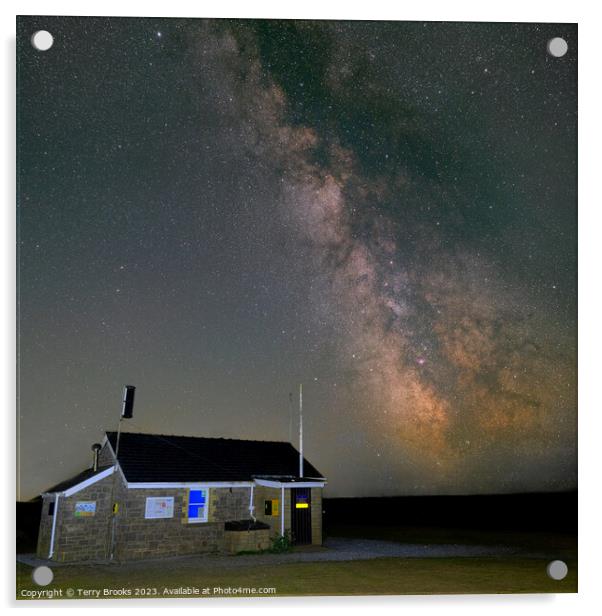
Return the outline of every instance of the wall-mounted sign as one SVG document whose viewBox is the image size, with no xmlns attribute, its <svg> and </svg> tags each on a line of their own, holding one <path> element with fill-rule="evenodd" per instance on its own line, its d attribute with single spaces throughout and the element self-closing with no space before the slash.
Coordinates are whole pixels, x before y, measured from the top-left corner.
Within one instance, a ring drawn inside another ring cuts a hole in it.
<svg viewBox="0 0 602 616">
<path fill-rule="evenodd" d="M 162 518 L 172 518 L 174 510 L 174 497 L 148 497 L 146 499 L 145 518 L 149 519 Z"/>
<path fill-rule="evenodd" d="M 82 501 L 75 503 L 75 508 L 74 513 L 76 517 L 90 517 L 95 515 L 96 509 L 96 501 Z"/>
<path fill-rule="evenodd" d="M 269 500 L 265 500 L 264 515 L 269 516 L 277 516 L 279 513 L 279 503 L 278 499 L 273 499 Z"/>
</svg>

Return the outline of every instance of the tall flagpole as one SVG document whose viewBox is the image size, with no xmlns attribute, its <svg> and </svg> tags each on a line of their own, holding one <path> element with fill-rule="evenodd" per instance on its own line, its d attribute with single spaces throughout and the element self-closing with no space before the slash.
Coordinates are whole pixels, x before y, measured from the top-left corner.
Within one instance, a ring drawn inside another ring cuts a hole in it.
<svg viewBox="0 0 602 616">
<path fill-rule="evenodd" d="M 304 473 L 303 464 L 303 399 L 302 384 L 300 384 L 299 389 L 299 447 L 300 451 L 299 464 L 299 477 L 302 478 Z"/>
</svg>

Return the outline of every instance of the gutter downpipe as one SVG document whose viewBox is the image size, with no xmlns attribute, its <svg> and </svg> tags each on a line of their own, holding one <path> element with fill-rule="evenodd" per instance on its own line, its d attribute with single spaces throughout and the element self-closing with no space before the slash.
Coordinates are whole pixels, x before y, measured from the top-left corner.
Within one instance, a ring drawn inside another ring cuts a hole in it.
<svg viewBox="0 0 602 616">
<path fill-rule="evenodd" d="M 53 517 L 50 542 L 49 553 L 48 558 L 51 559 L 53 555 L 54 550 L 54 546 L 56 526 L 57 517 L 58 513 L 59 493 L 57 492 L 55 496 Z"/>
<path fill-rule="evenodd" d="M 281 489 L 281 535 L 284 536 L 284 499 L 285 495 L 284 491 L 284 487 L 282 484 Z"/>
<path fill-rule="evenodd" d="M 249 511 L 250 515 L 254 522 L 258 521 L 257 520 L 254 514 L 254 510 L 255 508 L 253 503 L 254 493 L 254 484 L 252 484 L 250 490 L 250 494 Z"/>
</svg>

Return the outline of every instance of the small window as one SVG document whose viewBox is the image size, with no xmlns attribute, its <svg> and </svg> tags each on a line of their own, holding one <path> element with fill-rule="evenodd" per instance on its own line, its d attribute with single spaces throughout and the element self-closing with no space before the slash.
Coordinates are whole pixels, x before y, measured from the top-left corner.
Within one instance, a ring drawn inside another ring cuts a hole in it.
<svg viewBox="0 0 602 616">
<path fill-rule="evenodd" d="M 48 510 L 48 515 L 54 515 L 55 507 L 55 503 L 56 502 L 52 501 L 49 503 Z"/>
<path fill-rule="evenodd" d="M 205 487 L 204 489 L 193 489 L 189 490 L 188 507 L 188 519 L 189 523 L 194 523 L 207 522 L 208 516 L 208 503 L 207 501 L 208 491 Z"/>
<path fill-rule="evenodd" d="M 310 489 L 306 488 L 295 489 L 295 509 L 310 509 Z"/>
<path fill-rule="evenodd" d="M 279 513 L 279 499 L 272 499 L 270 500 L 265 500 L 264 507 L 264 516 L 277 516 Z"/>
</svg>

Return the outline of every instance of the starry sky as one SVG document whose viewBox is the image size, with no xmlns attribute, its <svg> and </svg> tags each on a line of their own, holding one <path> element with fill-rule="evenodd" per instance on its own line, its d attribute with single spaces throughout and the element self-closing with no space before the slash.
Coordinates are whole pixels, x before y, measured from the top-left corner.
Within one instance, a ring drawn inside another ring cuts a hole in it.
<svg viewBox="0 0 602 616">
<path fill-rule="evenodd" d="M 296 441 L 298 384 L 303 382 L 305 453 L 328 479 L 329 496 L 488 493 L 562 490 L 576 488 L 576 137 L 577 26 L 566 24 L 277 21 L 22 17 L 17 24 L 19 475 L 20 499 L 29 498 L 90 464 L 92 443 L 118 424 L 122 385 L 137 385 L 135 412 L 126 431 Z M 42 53 L 28 42 L 38 28 L 52 32 L 55 46 Z M 549 56 L 545 46 L 553 36 L 565 37 L 570 50 L 562 59 Z"/>
</svg>

